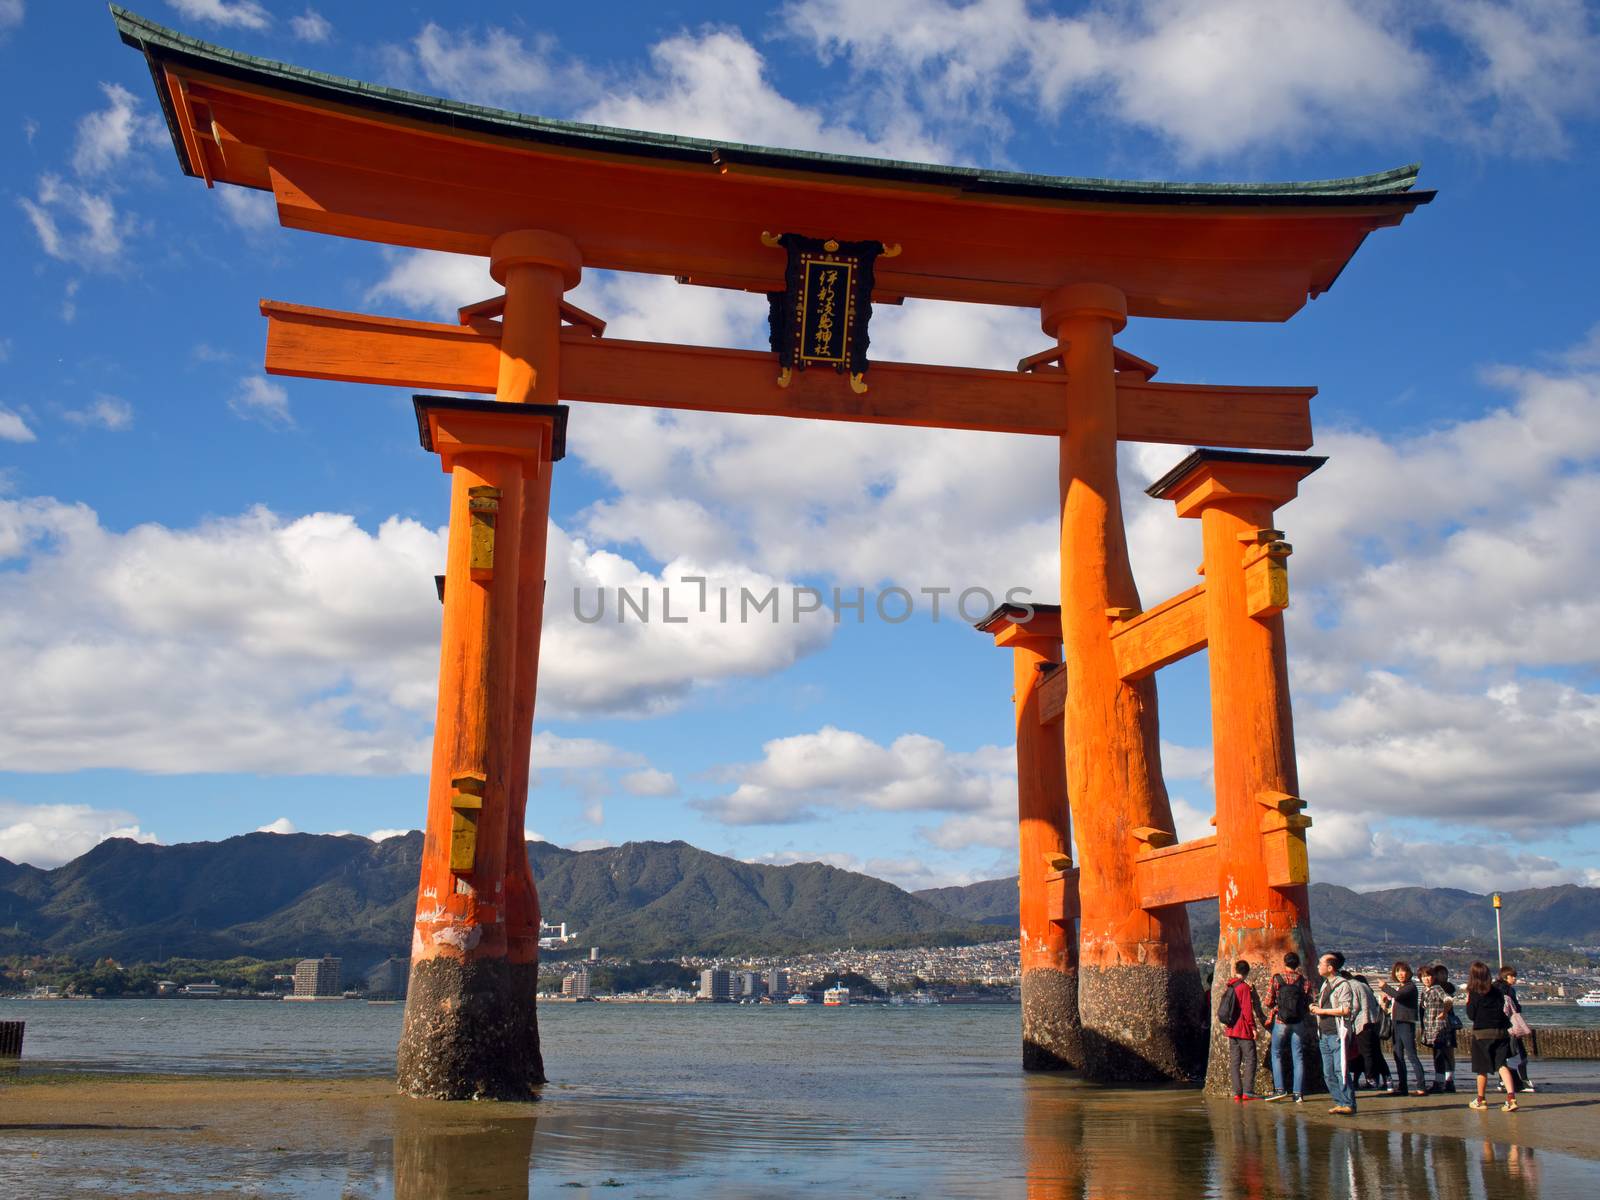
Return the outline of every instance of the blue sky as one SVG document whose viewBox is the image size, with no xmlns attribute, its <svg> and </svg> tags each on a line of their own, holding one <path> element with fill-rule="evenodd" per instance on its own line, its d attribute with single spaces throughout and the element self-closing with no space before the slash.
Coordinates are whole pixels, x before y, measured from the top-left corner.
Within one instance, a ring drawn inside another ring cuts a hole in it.
<svg viewBox="0 0 1600 1200">
<path fill-rule="evenodd" d="M 1296 548 L 1289 632 L 1302 772 L 1317 876 L 1362 887 L 1426 882 L 1480 888 L 1600 881 L 1600 641 L 1600 316 L 1594 298 L 1598 19 L 1592 6 L 1562 0 L 1278 3 L 1172 0 L 1050 7 L 1013 2 L 737 5 L 453 6 L 146 0 L 144 15 L 220 44 L 326 71 L 546 115 L 745 141 L 1072 174 L 1161 179 L 1325 179 L 1421 160 L 1437 201 L 1368 241 L 1332 290 L 1282 327 L 1135 320 L 1118 340 L 1176 381 L 1316 385 L 1317 450 L 1331 460 L 1280 518 Z M 176 843 L 271 827 L 376 834 L 420 821 L 431 719 L 446 482 L 417 443 L 406 392 L 264 376 L 260 298 L 440 319 L 495 290 L 482 262 L 339 241 L 278 228 L 270 197 L 181 176 L 141 58 L 121 45 L 101 4 L 0 0 L 0 189 L 0 679 L 0 856 L 53 866 L 114 833 Z M 986 638 L 923 607 L 911 621 L 588 626 L 571 619 L 573 587 L 674 586 L 685 573 L 750 587 L 1027 587 L 1055 599 L 1054 446 L 1046 440 L 576 407 L 554 494 L 547 632 L 529 828 L 566 846 L 669 837 L 763 862 L 821 858 L 919 887 L 1010 874 L 1015 856 L 1008 661 Z M 574 297 L 621 336 L 760 347 L 763 301 L 654 278 L 590 273 Z M 1005 367 L 1045 343 L 1030 312 L 914 302 L 876 315 L 873 351 L 887 358 Z M 1140 494 L 1184 449 L 1129 445 L 1123 459 L 1132 548 L 1146 604 L 1187 586 L 1199 556 L 1196 529 Z M 1204 656 L 1160 675 L 1165 764 L 1182 833 L 1200 833 L 1211 810 Z"/>
</svg>

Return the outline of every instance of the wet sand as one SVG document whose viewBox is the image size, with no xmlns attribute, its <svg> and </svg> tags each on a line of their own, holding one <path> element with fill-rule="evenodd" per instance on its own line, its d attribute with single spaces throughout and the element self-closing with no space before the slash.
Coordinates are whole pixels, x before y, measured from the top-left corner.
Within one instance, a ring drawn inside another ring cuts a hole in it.
<svg viewBox="0 0 1600 1200">
<path fill-rule="evenodd" d="M 682 1112 L 625 1097 L 552 1096 L 531 1104 L 447 1103 L 403 1099 L 388 1077 L 336 1078 L 15 1074 L 0 1081 L 0 1195 L 99 1195 L 128 1197 L 242 1195 L 427 1198 L 449 1196 L 523 1197 L 561 1186 L 561 1195 L 797 1195 L 825 1182 L 806 1161 L 839 1152 L 788 1118 L 779 1130 L 758 1114 Z M 905 1172 L 878 1170 L 854 1192 L 860 1195 L 1278 1195 L 1235 1187 L 1247 1175 L 1280 1180 L 1286 1194 L 1344 1195 L 1339 1185 L 1318 1185 L 1301 1194 L 1287 1187 L 1297 1169 L 1347 1142 L 1365 1164 L 1403 1147 L 1430 1147 L 1430 1161 L 1492 1162 L 1520 1179 L 1517 1157 L 1531 1151 L 1589 1161 L 1569 1164 L 1561 1178 L 1600 1177 L 1600 1076 L 1589 1063 L 1547 1066 L 1540 1081 L 1554 1090 L 1530 1096 L 1519 1113 L 1469 1111 L 1470 1093 L 1418 1099 L 1362 1095 L 1356 1118 L 1331 1116 L 1325 1096 L 1298 1105 L 1254 1103 L 1241 1107 L 1188 1090 L 1108 1091 L 1058 1077 L 1025 1079 L 1026 1103 L 1014 1172 L 936 1187 L 908 1161 Z M 1169 1191 L 1173 1168 L 1203 1142 L 1214 1156 L 1216 1178 L 1206 1190 Z M 1574 1196 L 1548 1176 L 1503 1191 L 1482 1174 L 1484 1195 Z M 1391 1195 L 1430 1195 L 1434 1167 L 1424 1176 L 1396 1180 Z M 723 1177 L 725 1164 L 743 1157 L 744 1184 Z M 950 1095 L 951 1121 L 960 1122 L 961 1097 Z"/>
</svg>

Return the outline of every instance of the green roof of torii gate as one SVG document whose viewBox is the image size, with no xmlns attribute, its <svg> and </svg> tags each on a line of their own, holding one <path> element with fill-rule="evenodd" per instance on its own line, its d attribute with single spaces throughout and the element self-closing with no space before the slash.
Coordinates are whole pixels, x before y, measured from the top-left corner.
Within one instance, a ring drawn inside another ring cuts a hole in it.
<svg viewBox="0 0 1600 1200">
<path fill-rule="evenodd" d="M 123 41 L 147 56 L 182 168 L 191 175 L 199 174 L 186 152 L 159 64 L 174 60 L 237 80 L 265 82 L 302 95 L 425 121 L 554 146 L 708 164 L 737 163 L 886 181 L 952 187 L 971 193 L 1070 201 L 1099 200 L 1127 203 L 1328 207 L 1383 204 L 1387 199 L 1411 207 L 1432 199 L 1433 191 L 1412 192 L 1421 166 L 1416 163 L 1369 175 L 1315 181 L 1251 183 L 1129 181 L 1010 172 L 749 145 L 563 121 L 443 99 L 367 83 L 252 56 L 194 39 L 112 4 L 111 12 Z"/>
</svg>

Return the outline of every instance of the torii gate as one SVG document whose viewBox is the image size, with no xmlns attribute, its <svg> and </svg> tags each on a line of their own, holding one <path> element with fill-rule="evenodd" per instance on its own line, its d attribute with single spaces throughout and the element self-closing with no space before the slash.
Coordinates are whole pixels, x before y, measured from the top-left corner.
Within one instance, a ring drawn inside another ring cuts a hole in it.
<svg viewBox="0 0 1600 1200">
<path fill-rule="evenodd" d="M 1215 864 L 1217 849 L 1171 847 L 1195 868 L 1152 868 L 1126 834 L 1158 852 L 1173 826 L 1160 768 L 1154 681 L 1124 669 L 1128 648 L 1203 609 L 1214 660 L 1226 644 L 1251 680 L 1282 678 L 1281 624 L 1238 625 L 1235 590 L 1256 588 L 1260 568 L 1224 562 L 1227 539 L 1254 528 L 1253 555 L 1276 563 L 1269 516 L 1304 465 L 1222 466 L 1214 451 L 1167 486 L 1182 511 L 1202 513 L 1210 574 L 1203 597 L 1142 612 L 1129 566 L 1117 487 L 1118 439 L 1284 451 L 1310 447 L 1309 389 L 1154 384 L 1151 367 L 1112 345 L 1129 315 L 1204 320 L 1284 321 L 1330 286 L 1369 231 L 1399 222 L 1433 193 L 1413 191 L 1415 166 L 1349 180 L 1259 185 L 1122 183 L 927 166 L 703 141 L 546 120 L 380 88 L 226 51 L 112 8 L 122 39 L 145 54 L 183 171 L 204 180 L 271 191 L 283 226 L 344 237 L 483 256 L 505 295 L 462 310 L 459 325 L 391 319 L 263 301 L 270 373 L 492 395 L 492 402 L 418 397 L 419 433 L 452 478 L 437 722 L 399 1081 L 409 1094 L 445 1098 L 526 1096 L 543 1078 L 535 1012 L 538 906 L 522 840 L 537 673 L 549 491 L 568 416 L 558 400 L 1019 433 L 1059 438 L 1061 452 L 1062 650 L 1072 684 L 1063 701 L 1070 739 L 1028 738 L 1053 797 L 1056 839 L 1033 844 L 1066 859 L 1066 792 L 1078 817 L 1082 948 L 1075 981 L 1049 978 L 1025 958 L 1027 1066 L 1077 1061 L 1095 1079 L 1189 1078 L 1203 1053 L 1207 1022 L 1183 907 Z M 910 297 L 1035 308 L 1054 347 L 1018 373 L 876 362 L 865 379 L 815 370 L 778 373 L 773 354 L 605 339 L 603 324 L 562 301 L 585 267 L 672 275 L 684 283 L 789 295 L 777 233 L 904 249 L 879 258 L 870 300 L 889 304 Z M 1261 762 L 1225 779 L 1219 725 L 1219 847 L 1250 845 L 1250 787 L 1280 788 L 1293 809 L 1293 747 L 1281 736 Z M 1274 938 L 1307 939 L 1303 891 L 1259 850 L 1249 871 L 1250 903 L 1266 896 Z M 1238 717 L 1243 742 L 1288 729 L 1256 706 Z M 1219 720 L 1241 692 L 1212 670 Z M 1082 1052 L 1046 1028 L 1075 1029 L 1081 1012 Z M 1067 893 L 1064 860 L 1047 886 Z"/>
</svg>

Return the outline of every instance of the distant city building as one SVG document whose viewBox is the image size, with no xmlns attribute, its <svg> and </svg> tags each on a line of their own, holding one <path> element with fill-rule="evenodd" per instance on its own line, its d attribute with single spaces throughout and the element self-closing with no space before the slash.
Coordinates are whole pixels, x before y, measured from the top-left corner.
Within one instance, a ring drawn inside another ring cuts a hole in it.
<svg viewBox="0 0 1600 1200">
<path fill-rule="evenodd" d="M 722 969 L 706 969 L 701 972 L 698 999 L 706 1001 L 722 1002 L 731 1000 L 731 984 L 729 971 Z"/>
<path fill-rule="evenodd" d="M 409 979 L 409 960 L 399 957 L 389 957 L 370 969 L 365 975 L 365 989 L 370 999 L 401 999 L 405 997 Z"/>
<path fill-rule="evenodd" d="M 298 998 L 321 997 L 336 997 L 341 995 L 341 958 L 325 956 L 320 959 L 305 959 L 297 963 L 294 974 L 294 996 Z"/>
<path fill-rule="evenodd" d="M 788 995 L 790 991 L 790 985 L 789 972 L 782 968 L 770 968 L 766 975 L 766 987 L 768 994 L 775 997 Z"/>
<path fill-rule="evenodd" d="M 554 924 L 541 920 L 539 943 L 540 949 L 563 949 L 578 937 L 576 931 L 569 933 L 567 923 Z"/>
<path fill-rule="evenodd" d="M 739 973 L 737 992 L 740 998 L 758 998 L 766 993 L 766 983 L 763 976 L 759 971 L 747 970 Z"/>
<path fill-rule="evenodd" d="M 159 980 L 157 983 L 157 996 L 169 996 L 175 994 L 178 990 L 179 985 L 175 981 L 169 980 Z"/>
<path fill-rule="evenodd" d="M 592 992 L 591 974 L 586 965 L 581 965 L 563 977 L 562 986 L 562 995 L 577 999 L 591 998 Z"/>
<path fill-rule="evenodd" d="M 600 948 L 596 946 L 590 948 L 589 955 L 589 961 L 593 963 L 600 961 Z"/>
</svg>

